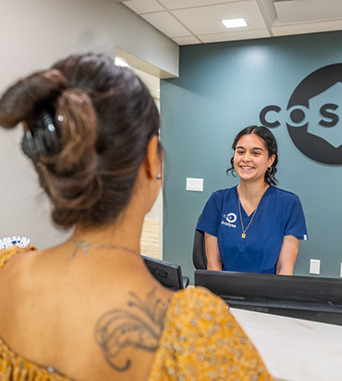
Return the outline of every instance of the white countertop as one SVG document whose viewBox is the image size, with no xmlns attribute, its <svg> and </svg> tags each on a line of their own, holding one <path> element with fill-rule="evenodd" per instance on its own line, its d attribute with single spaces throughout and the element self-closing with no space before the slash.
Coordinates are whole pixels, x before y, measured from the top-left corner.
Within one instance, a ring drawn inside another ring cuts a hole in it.
<svg viewBox="0 0 342 381">
<path fill-rule="evenodd" d="M 342 381 L 342 326 L 327 324 L 251 311 L 231 308 L 230 311 L 249 337 L 259 352 L 264 361 L 266 366 L 275 379 L 280 381 Z"/>
</svg>

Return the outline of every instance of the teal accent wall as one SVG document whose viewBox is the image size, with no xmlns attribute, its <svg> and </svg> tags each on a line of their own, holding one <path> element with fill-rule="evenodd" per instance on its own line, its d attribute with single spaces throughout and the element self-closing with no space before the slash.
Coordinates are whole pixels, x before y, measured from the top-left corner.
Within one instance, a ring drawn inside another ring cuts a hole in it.
<svg viewBox="0 0 342 381">
<path fill-rule="evenodd" d="M 162 142 L 166 153 L 165 168 L 164 240 L 163 247 L 164 259 L 181 265 L 183 274 L 193 277 L 192 250 L 196 221 L 212 191 L 237 185 L 239 179 L 225 174 L 232 154 L 231 145 L 236 134 L 244 127 L 254 124 L 260 125 L 259 114 L 266 105 L 278 105 L 281 109 L 278 115 L 274 112 L 267 115 L 269 121 L 279 120 L 281 126 L 272 129 L 279 146 L 279 160 L 277 176 L 280 188 L 294 192 L 300 197 L 306 217 L 309 241 L 301 242 L 294 275 L 309 275 L 310 259 L 321 259 L 321 277 L 339 277 L 342 258 L 342 165 L 327 165 L 312 160 L 298 150 L 291 139 L 286 126 L 290 116 L 286 108 L 292 93 L 301 81 L 311 73 L 326 65 L 342 63 L 342 32 L 325 33 L 244 41 L 184 46 L 180 48 L 180 77 L 161 81 Z M 321 134 L 337 146 L 342 144 L 342 85 L 340 81 L 333 89 L 310 100 L 310 111 L 306 117 L 312 133 Z M 334 128 L 318 128 L 319 106 L 326 103 L 337 103 L 340 107 L 334 112 L 340 119 Z M 186 177 L 204 178 L 204 193 L 186 191 Z"/>
</svg>

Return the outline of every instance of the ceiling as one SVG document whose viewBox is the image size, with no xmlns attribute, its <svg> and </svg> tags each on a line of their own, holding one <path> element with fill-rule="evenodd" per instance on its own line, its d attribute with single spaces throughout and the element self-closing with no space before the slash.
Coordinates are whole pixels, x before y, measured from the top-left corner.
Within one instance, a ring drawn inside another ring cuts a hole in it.
<svg viewBox="0 0 342 381">
<path fill-rule="evenodd" d="M 329 31 L 342 30 L 342 0 L 114 0 L 118 3 L 122 3 L 178 44 L 185 45 L 225 41 L 242 40 Z M 234 18 L 245 18 L 248 26 L 231 29 L 226 29 L 220 20 Z"/>
</svg>

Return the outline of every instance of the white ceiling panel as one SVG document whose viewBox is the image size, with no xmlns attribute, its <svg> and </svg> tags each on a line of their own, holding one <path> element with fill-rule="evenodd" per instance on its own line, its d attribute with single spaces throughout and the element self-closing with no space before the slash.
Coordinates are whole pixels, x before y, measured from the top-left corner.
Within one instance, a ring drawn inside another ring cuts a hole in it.
<svg viewBox="0 0 342 381">
<path fill-rule="evenodd" d="M 222 19 L 245 18 L 247 22 L 248 26 L 244 28 L 245 30 L 250 29 L 259 29 L 266 28 L 266 26 L 257 3 L 254 1 L 245 1 L 237 3 L 231 3 L 220 5 L 172 11 L 171 13 L 173 14 L 195 34 L 203 34 L 224 33 L 230 31 L 225 28 L 221 21 Z"/>
<path fill-rule="evenodd" d="M 204 35 L 200 35 L 199 38 L 205 43 L 218 42 L 229 41 L 242 40 L 271 37 L 270 36 L 267 30 L 263 29 L 259 30 L 247 31 L 238 31 L 227 33 L 212 34 Z"/>
<path fill-rule="evenodd" d="M 128 1 L 123 1 L 123 4 L 130 8 L 131 9 L 136 13 L 140 15 L 142 13 L 147 13 L 160 11 L 164 11 L 164 8 L 155 0 L 142 0 L 136 1 L 138 0 L 132 0 Z"/>
<path fill-rule="evenodd" d="M 281 36 L 290 35 L 303 34 L 323 32 L 329 31 L 333 31 L 342 30 L 342 20 L 336 20 L 336 21 L 299 24 L 283 25 L 285 24 L 276 24 L 272 27 L 272 31 L 274 36 Z"/>
<path fill-rule="evenodd" d="M 285 1 L 275 2 L 274 4 L 278 17 L 278 21 L 281 23 L 290 23 L 305 22 L 325 20 L 332 20 L 342 18 L 342 0 L 323 0 L 319 1 L 315 0 L 302 0 L 300 1 Z"/>
<path fill-rule="evenodd" d="M 204 6 L 222 4 L 233 2 L 241 2 L 246 0 L 157 0 L 166 8 L 170 10 L 181 9 L 187 8 Z"/>
<path fill-rule="evenodd" d="M 114 0 L 121 2 L 154 26 L 167 36 L 180 45 L 259 38 L 320 32 L 327 31 L 342 30 L 342 0 L 122 0 Z M 221 22 L 222 19 L 240 18 L 242 17 L 246 19 L 248 26 L 244 28 L 226 29 Z"/>
<path fill-rule="evenodd" d="M 191 36 L 192 34 L 174 18 L 167 12 L 158 12 L 156 13 L 142 14 L 141 17 L 142 17 L 151 24 L 165 34 L 171 38 Z"/>
<path fill-rule="evenodd" d="M 173 38 L 174 41 L 179 45 L 187 45 L 198 44 L 202 42 L 197 38 L 194 36 L 191 36 L 187 37 L 183 37 Z"/>
</svg>

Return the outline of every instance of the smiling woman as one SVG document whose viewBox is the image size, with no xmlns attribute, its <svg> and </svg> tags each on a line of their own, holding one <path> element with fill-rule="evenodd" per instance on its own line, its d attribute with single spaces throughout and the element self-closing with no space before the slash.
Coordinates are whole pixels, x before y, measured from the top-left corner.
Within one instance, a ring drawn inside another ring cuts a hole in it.
<svg viewBox="0 0 342 381">
<path fill-rule="evenodd" d="M 292 275 L 298 251 L 300 239 L 307 240 L 307 234 L 304 215 L 299 198 L 294 194 L 276 187 L 277 181 L 275 177 L 278 160 L 277 142 L 270 130 L 265 127 L 250 126 L 239 132 L 233 143 L 234 155 L 231 160 L 231 167 L 227 170 L 227 174 L 236 172 L 240 179 L 239 185 L 232 188 L 220 190 L 213 193 L 206 204 L 196 229 L 205 236 L 205 241 L 208 266 L 208 270 L 219 270 Z"/>
</svg>

